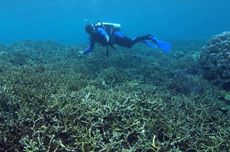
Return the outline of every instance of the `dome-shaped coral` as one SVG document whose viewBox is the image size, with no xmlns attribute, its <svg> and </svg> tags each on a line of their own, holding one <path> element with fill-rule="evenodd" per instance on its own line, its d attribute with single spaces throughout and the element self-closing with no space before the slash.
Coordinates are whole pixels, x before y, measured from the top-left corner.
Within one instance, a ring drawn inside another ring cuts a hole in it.
<svg viewBox="0 0 230 152">
<path fill-rule="evenodd" d="M 204 77 L 213 82 L 219 85 L 225 89 L 230 91 L 230 32 L 225 32 L 223 33 L 215 36 L 209 40 L 207 44 L 203 47 L 200 57 L 200 63 L 202 64 L 204 73 Z"/>
</svg>

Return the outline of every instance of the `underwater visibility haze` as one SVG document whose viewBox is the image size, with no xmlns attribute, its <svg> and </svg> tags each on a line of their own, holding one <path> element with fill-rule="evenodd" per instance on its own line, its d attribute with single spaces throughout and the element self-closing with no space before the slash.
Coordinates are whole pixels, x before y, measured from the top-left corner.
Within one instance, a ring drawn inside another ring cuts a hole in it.
<svg viewBox="0 0 230 152">
<path fill-rule="evenodd" d="M 56 151 L 81 152 L 95 151 L 160 152 L 230 152 L 230 147 L 230 18 L 230 0 L 195 0 L 191 1 L 177 0 L 173 1 L 165 0 L 41 0 L 0 0 L 0 151 L 23 151 L 30 152 L 43 151 L 52 152 Z M 113 26 L 106 26 L 106 22 L 117 23 L 121 25 L 120 31 Z M 104 26 L 95 26 L 98 21 Z M 96 42 L 100 42 L 97 46 Z"/>
<path fill-rule="evenodd" d="M 210 1 L 206 0 L 200 1 L 196 0 L 187 2 L 182 0 L 170 1 L 164 0 L 158 1 L 160 0 L 128 0 L 124 1 L 118 0 L 113 0 L 109 1 L 103 0 L 70 0 L 66 1 L 62 0 L 42 0 L 38 1 L 34 0 L 22 0 L 18 1 L 14 0 L 0 0 L 0 18 L 1 22 L 0 35 L 0 40 L 4 42 L 11 42 L 29 39 L 34 39 L 38 40 L 42 39 L 58 41 L 68 43 L 75 43 L 84 42 L 87 38 L 83 30 L 85 24 L 84 20 L 88 20 L 92 22 L 102 21 L 113 22 L 118 22 L 123 26 L 122 31 L 131 36 L 150 33 L 168 39 L 198 39 L 222 32 L 229 29 L 230 23 L 229 19 L 230 15 L 228 7 L 230 3 L 228 0 L 214 0 Z"/>
</svg>

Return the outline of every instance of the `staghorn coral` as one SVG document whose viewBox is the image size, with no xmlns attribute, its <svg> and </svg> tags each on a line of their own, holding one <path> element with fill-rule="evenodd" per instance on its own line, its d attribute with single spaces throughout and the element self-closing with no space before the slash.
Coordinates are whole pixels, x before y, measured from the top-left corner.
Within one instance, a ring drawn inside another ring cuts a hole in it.
<svg viewBox="0 0 230 152">
<path fill-rule="evenodd" d="M 155 52 L 155 56 L 150 56 L 151 52 L 140 50 L 133 55 L 125 50 L 120 50 L 116 53 L 112 53 L 108 56 L 103 55 L 101 50 L 86 57 L 79 56 L 69 57 L 68 53 L 71 48 L 56 44 L 44 42 L 34 42 L 30 41 L 28 45 L 16 44 L 17 49 L 29 48 L 24 53 L 34 57 L 32 61 L 26 62 L 20 66 L 16 66 L 10 63 L 8 59 L 4 58 L 1 65 L 4 69 L 0 76 L 0 95 L 1 99 L 0 126 L 0 151 L 147 151 L 151 152 L 157 151 L 161 152 L 168 151 L 228 151 L 230 147 L 228 142 L 230 137 L 230 116 L 229 112 L 224 111 L 219 99 L 218 89 L 210 85 L 206 86 L 206 81 L 198 75 L 193 75 L 185 68 L 194 64 L 194 59 L 190 62 L 181 60 L 179 65 L 173 59 Z M 202 91 L 195 91 L 189 87 L 198 84 Z M 15 50 L 12 46 L 7 54 L 9 58 Z M 46 49 L 47 52 L 37 55 L 36 54 L 39 49 Z"/>
</svg>

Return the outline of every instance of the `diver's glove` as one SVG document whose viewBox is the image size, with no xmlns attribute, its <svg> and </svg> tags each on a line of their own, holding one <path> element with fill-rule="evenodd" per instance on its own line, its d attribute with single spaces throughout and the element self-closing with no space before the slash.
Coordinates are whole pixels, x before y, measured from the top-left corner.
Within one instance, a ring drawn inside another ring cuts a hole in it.
<svg viewBox="0 0 230 152">
<path fill-rule="evenodd" d="M 105 40 L 107 44 L 110 40 L 109 35 L 105 35 Z"/>
<path fill-rule="evenodd" d="M 78 51 L 79 54 L 84 54 L 84 51 Z"/>
</svg>

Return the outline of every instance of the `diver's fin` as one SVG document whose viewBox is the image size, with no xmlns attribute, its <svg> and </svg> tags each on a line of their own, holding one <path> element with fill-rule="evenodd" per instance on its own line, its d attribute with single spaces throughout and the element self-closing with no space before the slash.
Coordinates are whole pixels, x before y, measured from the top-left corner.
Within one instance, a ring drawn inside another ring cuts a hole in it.
<svg viewBox="0 0 230 152">
<path fill-rule="evenodd" d="M 157 44 L 159 47 L 160 48 L 166 53 L 168 53 L 171 49 L 171 44 L 167 42 L 163 41 L 158 41 Z"/>
<path fill-rule="evenodd" d="M 150 38 L 153 42 L 157 44 L 157 46 L 161 49 L 166 53 L 168 53 L 171 49 L 171 44 L 167 42 L 159 40 L 155 37 L 153 36 L 150 37 Z"/>
<path fill-rule="evenodd" d="M 149 40 L 144 40 L 143 43 L 144 43 L 150 47 L 154 49 L 158 48 L 158 46 L 148 41 Z"/>
</svg>

